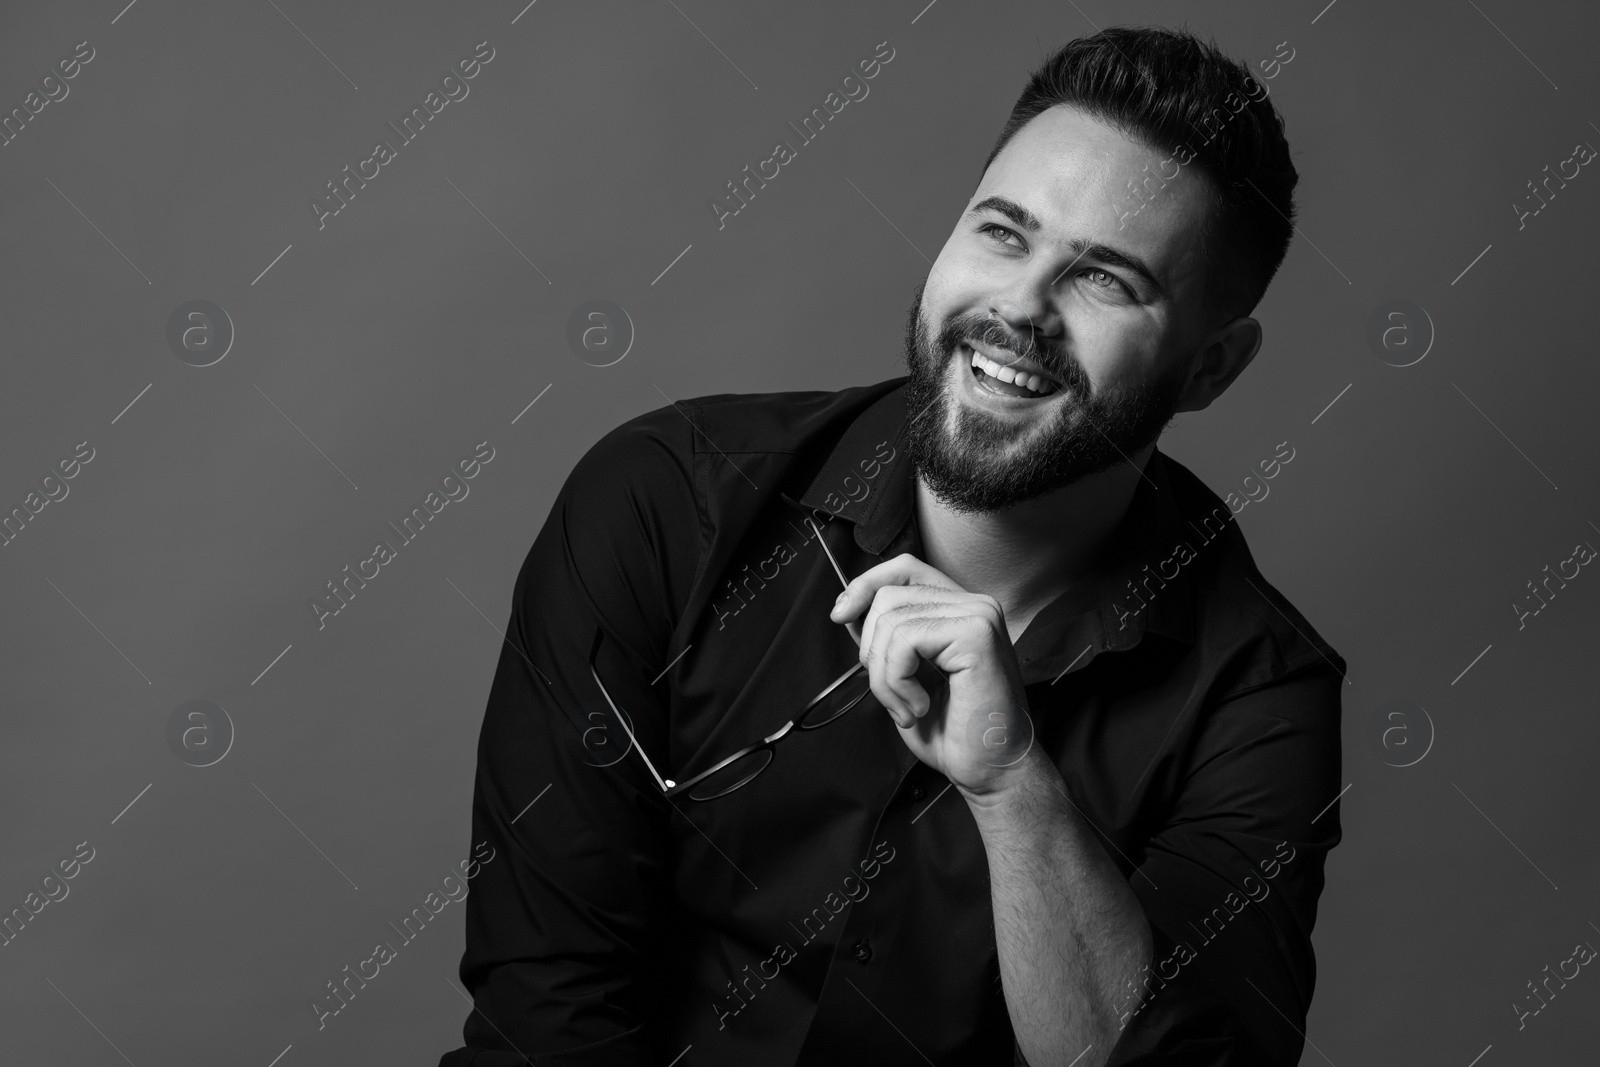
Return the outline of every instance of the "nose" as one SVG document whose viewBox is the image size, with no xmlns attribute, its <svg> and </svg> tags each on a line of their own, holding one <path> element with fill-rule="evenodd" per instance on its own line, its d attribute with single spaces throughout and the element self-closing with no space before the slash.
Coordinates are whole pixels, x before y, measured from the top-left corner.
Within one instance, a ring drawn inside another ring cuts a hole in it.
<svg viewBox="0 0 1600 1067">
<path fill-rule="evenodd" d="M 1031 302 L 1027 304 L 1010 299 L 998 299 L 988 305 L 991 315 L 1003 322 L 1015 333 L 1019 335 L 1023 345 L 1022 351 L 1024 355 L 1036 348 L 1046 348 L 1060 333 L 1061 321 L 1053 306 L 1045 302 Z"/>
</svg>

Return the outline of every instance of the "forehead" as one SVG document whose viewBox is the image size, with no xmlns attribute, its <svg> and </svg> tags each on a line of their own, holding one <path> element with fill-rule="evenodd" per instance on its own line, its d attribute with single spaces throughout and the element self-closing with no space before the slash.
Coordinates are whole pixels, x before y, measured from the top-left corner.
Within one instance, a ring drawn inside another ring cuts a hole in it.
<svg viewBox="0 0 1600 1067">
<path fill-rule="evenodd" d="M 1001 195 L 1027 208 L 1043 225 L 1034 240 L 1095 242 L 1130 251 L 1143 260 L 1171 291 L 1183 288 L 1198 269 L 1201 232 L 1213 204 L 1210 183 L 1193 162 L 1180 168 L 1171 149 L 1152 148 L 1074 106 L 1058 105 L 1038 114 L 1013 136 L 983 175 L 972 201 Z"/>
</svg>

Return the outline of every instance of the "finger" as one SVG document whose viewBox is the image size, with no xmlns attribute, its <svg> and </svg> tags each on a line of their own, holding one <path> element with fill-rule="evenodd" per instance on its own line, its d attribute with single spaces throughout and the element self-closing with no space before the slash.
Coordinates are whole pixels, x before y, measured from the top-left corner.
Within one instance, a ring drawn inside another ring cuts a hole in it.
<svg viewBox="0 0 1600 1067">
<path fill-rule="evenodd" d="M 918 669 L 924 689 L 930 692 L 948 682 L 949 672 L 962 669 L 968 656 L 956 652 L 979 653 L 1010 647 L 1003 612 L 994 598 L 980 594 L 965 594 L 924 601 L 909 601 L 888 609 L 880 609 L 878 602 L 901 590 L 882 589 L 863 627 L 863 650 L 877 656 L 886 654 L 886 636 L 902 623 L 912 623 L 906 634 L 919 654 L 920 662 Z M 868 664 L 865 654 L 860 662 Z"/>
<path fill-rule="evenodd" d="M 948 676 L 937 661 L 945 660 L 951 669 L 959 669 L 951 660 L 963 658 L 957 651 L 995 646 L 996 623 L 980 604 L 969 599 L 928 605 L 908 604 L 881 615 L 872 644 L 864 645 L 861 661 L 869 670 L 869 678 L 876 678 L 880 702 L 898 712 L 903 710 L 914 719 L 924 717 L 948 685 Z M 905 717 L 896 715 L 897 721 L 907 725 Z"/>
<path fill-rule="evenodd" d="M 898 613 L 904 618 L 906 612 L 928 614 L 942 611 L 946 604 L 960 605 L 970 599 L 971 594 L 939 587 L 912 584 L 879 587 L 867 605 L 865 614 L 861 621 L 860 634 L 863 644 L 871 644 L 879 621 L 886 616 Z"/>
<path fill-rule="evenodd" d="M 921 620 L 907 619 L 893 627 L 885 627 L 869 671 L 875 694 L 886 707 L 894 706 L 897 711 L 896 720 L 904 729 L 925 715 L 932 702 L 932 697 L 917 676 L 923 658 L 909 632 L 924 625 Z"/>
<path fill-rule="evenodd" d="M 899 586 L 917 584 L 964 592 L 960 586 L 937 569 L 908 553 L 902 554 L 875 566 L 849 582 L 830 613 L 830 618 L 837 621 L 853 618 L 866 609 L 879 589 L 885 586 Z"/>
<path fill-rule="evenodd" d="M 932 592 L 924 587 L 887 587 L 879 590 L 862 624 L 863 649 L 873 661 L 881 661 L 888 655 L 888 643 L 898 625 L 916 619 L 948 614 L 964 614 L 960 603 L 942 603 L 909 598 L 919 590 Z M 913 648 L 921 648 L 922 658 L 937 656 L 942 650 L 935 642 L 924 648 L 914 641 Z M 934 677 L 943 678 L 943 672 L 934 668 Z M 900 599 L 900 603 L 889 605 L 890 599 Z M 870 659 L 863 657 L 862 662 L 868 664 Z"/>
<path fill-rule="evenodd" d="M 892 632 L 892 627 L 888 626 L 867 628 L 874 622 L 878 613 L 873 611 L 863 625 L 863 639 L 860 649 L 860 661 L 867 671 L 870 686 L 875 696 L 902 729 L 915 720 L 905 703 L 903 694 L 898 691 L 888 669 L 888 654 L 887 641 Z"/>
<path fill-rule="evenodd" d="M 888 684 L 883 655 L 863 643 L 859 660 L 866 671 L 871 692 L 899 728 L 905 729 L 914 723 L 915 718 L 904 706 L 902 696 Z"/>
</svg>

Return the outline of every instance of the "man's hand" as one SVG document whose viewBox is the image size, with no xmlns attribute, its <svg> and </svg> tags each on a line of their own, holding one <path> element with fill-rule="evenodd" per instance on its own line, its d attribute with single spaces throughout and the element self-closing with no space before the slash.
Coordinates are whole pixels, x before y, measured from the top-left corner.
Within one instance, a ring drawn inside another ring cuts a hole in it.
<svg viewBox="0 0 1600 1067">
<path fill-rule="evenodd" d="M 850 582 L 829 615 L 834 622 L 844 623 L 866 614 L 861 629 L 860 660 L 868 669 L 872 691 L 902 731 L 902 739 L 917 758 L 942 773 L 972 799 L 999 791 L 1032 747 L 1033 735 L 1021 673 L 997 599 L 965 590 L 940 571 L 907 553 L 871 568 Z"/>
<path fill-rule="evenodd" d="M 895 720 L 908 749 L 960 787 L 986 848 L 1002 986 L 1015 1037 L 1017 1063 L 1097 1065 L 1106 1063 L 1119 1036 L 1114 997 L 1130 987 L 1151 956 L 1152 934 L 1139 901 L 1064 788 L 1059 772 L 1043 751 L 1032 752 L 1033 734 L 1021 674 L 1002 611 L 995 598 L 966 591 L 935 568 L 907 554 L 878 565 L 852 581 L 830 615 L 840 624 L 865 614 L 860 645 L 873 693 Z"/>
</svg>

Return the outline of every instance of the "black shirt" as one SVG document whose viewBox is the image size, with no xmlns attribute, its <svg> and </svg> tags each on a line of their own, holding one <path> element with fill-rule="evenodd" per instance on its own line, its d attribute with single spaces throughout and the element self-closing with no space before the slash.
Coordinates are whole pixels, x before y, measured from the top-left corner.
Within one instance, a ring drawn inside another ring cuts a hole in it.
<svg viewBox="0 0 1600 1067">
<path fill-rule="evenodd" d="M 841 588 L 808 515 L 849 578 L 901 552 L 921 553 L 901 379 L 841 391 L 712 396 L 677 403 L 631 420 L 606 435 L 574 466 L 522 568 L 479 742 L 472 841 L 491 841 L 501 859 L 482 868 L 469 899 L 461 978 L 476 1000 L 459 1049 L 441 1067 L 622 1065 L 855 1064 L 1013 1065 L 1015 1044 L 1001 988 L 985 853 L 972 815 L 944 777 L 914 758 L 872 695 L 834 722 L 781 739 L 765 772 L 735 793 L 705 802 L 664 797 L 634 742 L 663 778 L 682 781 L 777 730 L 859 656 L 853 641 L 827 614 Z M 1341 659 L 1257 570 L 1229 508 L 1180 464 L 1156 451 L 1093 578 L 1044 607 L 1015 642 L 1037 738 L 1146 910 L 1156 942 L 1143 1002 L 1124 990 L 1114 1064 L 1296 1064 L 1315 980 L 1311 935 L 1327 852 L 1339 842 Z M 619 724 L 588 667 L 597 629 L 596 673 L 628 722 Z"/>
</svg>

